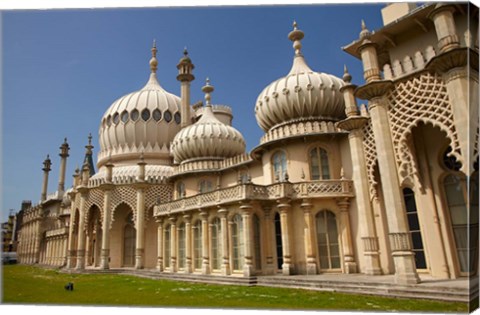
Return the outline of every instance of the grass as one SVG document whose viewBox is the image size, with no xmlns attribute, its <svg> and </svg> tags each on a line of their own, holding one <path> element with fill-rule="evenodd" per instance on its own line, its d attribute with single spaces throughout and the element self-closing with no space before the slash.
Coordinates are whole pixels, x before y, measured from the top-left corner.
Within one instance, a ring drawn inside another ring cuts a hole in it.
<svg viewBox="0 0 480 315">
<path fill-rule="evenodd" d="M 124 306 L 154 306 L 165 307 L 251 309 L 312 310 L 338 310 L 391 311 L 397 312 L 408 311 L 435 312 L 467 312 L 467 304 L 433 301 L 400 299 L 304 290 L 261 287 L 228 286 L 204 284 L 196 284 L 166 280 L 153 280 L 124 275 L 112 275 L 64 274 L 57 271 L 22 265 L 3 265 L 3 296 L 2 303 L 13 304 L 71 305 Z M 69 282 L 74 282 L 74 291 L 66 291 L 63 286 Z"/>
</svg>

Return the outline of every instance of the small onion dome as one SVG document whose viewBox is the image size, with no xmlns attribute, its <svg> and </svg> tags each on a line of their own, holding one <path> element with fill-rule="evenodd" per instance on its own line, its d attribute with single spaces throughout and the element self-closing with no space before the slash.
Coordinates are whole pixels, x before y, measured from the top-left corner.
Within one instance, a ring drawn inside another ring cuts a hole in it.
<svg viewBox="0 0 480 315">
<path fill-rule="evenodd" d="M 246 145 L 243 137 L 239 131 L 232 127 L 223 123 L 215 117 L 210 102 L 210 94 L 214 88 L 209 83 L 207 78 L 207 84 L 201 90 L 206 93 L 206 105 L 201 118 L 194 124 L 184 128 L 176 135 L 172 143 L 172 151 L 175 162 L 182 163 L 197 160 L 213 159 L 218 160 L 244 154 Z"/>
<path fill-rule="evenodd" d="M 150 65 L 151 73 L 148 81 L 142 89 L 126 95 L 116 100 L 107 110 L 103 116 L 99 130 L 99 137 L 100 151 L 98 157 L 98 166 L 100 167 L 106 163 L 110 156 L 113 163 L 127 165 L 137 163 L 141 152 L 145 153 L 145 158 L 156 164 L 169 164 L 171 160 L 169 146 L 175 135 L 181 128 L 181 99 L 177 96 L 168 92 L 161 87 L 157 79 L 156 73 L 158 63 L 156 57 L 157 50 L 154 43 Z"/>
<path fill-rule="evenodd" d="M 266 132 L 280 124 L 284 124 L 295 121 L 318 120 L 337 121 L 345 117 L 343 96 L 339 89 L 345 84 L 340 78 L 329 74 L 316 72 L 309 68 L 301 51 L 302 46 L 300 40 L 304 37 L 304 33 L 296 28 L 298 24 L 294 23 L 294 29 L 289 35 L 289 39 L 294 42 L 293 46 L 295 50 L 295 54 L 292 67 L 287 76 L 279 79 L 270 84 L 261 92 L 256 101 L 255 112 L 257 122 L 262 129 Z"/>
</svg>

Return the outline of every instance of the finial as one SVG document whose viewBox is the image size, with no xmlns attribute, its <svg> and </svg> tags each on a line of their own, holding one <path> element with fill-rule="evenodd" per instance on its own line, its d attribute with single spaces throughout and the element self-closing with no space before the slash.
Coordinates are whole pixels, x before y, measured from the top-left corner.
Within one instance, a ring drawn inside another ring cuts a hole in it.
<svg viewBox="0 0 480 315">
<path fill-rule="evenodd" d="M 64 141 L 65 145 L 67 142 L 67 138 L 65 136 Z"/>
<path fill-rule="evenodd" d="M 156 58 L 157 49 L 156 46 L 156 41 L 154 38 L 153 42 L 153 46 L 151 50 L 152 54 L 152 57 L 149 63 L 150 63 L 150 68 L 152 73 L 156 73 L 158 64 L 158 62 Z"/>
<path fill-rule="evenodd" d="M 185 57 L 189 56 L 188 55 L 187 47 L 185 45 L 184 50 L 183 52 Z"/>
<path fill-rule="evenodd" d="M 211 106 L 210 100 L 211 102 L 211 97 L 210 93 L 214 91 L 214 87 L 210 85 L 210 81 L 208 77 L 206 79 L 206 84 L 203 88 L 202 86 L 202 90 L 205 94 L 206 106 Z"/>
<path fill-rule="evenodd" d="M 90 132 L 89 134 L 88 139 L 88 145 L 91 145 L 92 136 Z"/>
<path fill-rule="evenodd" d="M 364 20 L 362 18 L 361 23 L 361 29 L 362 29 L 360 33 L 360 39 L 365 39 L 370 37 L 371 35 L 370 31 L 367 28 Z"/>
<path fill-rule="evenodd" d="M 301 55 L 301 51 L 302 46 L 300 41 L 304 38 L 304 34 L 303 31 L 299 30 L 297 27 L 297 23 L 294 19 L 293 26 L 294 29 L 288 34 L 288 38 L 295 43 L 293 43 L 293 47 L 295 50 L 295 55 Z"/>
<path fill-rule="evenodd" d="M 347 83 L 350 83 L 352 79 L 352 77 L 349 73 L 346 65 L 344 65 L 344 70 L 343 81 Z"/>
</svg>

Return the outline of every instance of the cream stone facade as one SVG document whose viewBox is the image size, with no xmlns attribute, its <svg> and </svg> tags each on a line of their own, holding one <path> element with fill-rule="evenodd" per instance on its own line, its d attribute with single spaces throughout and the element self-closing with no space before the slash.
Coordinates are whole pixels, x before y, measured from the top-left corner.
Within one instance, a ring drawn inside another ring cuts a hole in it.
<svg viewBox="0 0 480 315">
<path fill-rule="evenodd" d="M 95 169 L 91 139 L 86 147 L 85 164 L 74 175 L 73 187 L 65 191 L 65 170 L 69 149 L 66 138 L 60 149 L 60 177 L 56 193 L 47 195 L 50 158 L 45 159 L 41 202 L 24 212 L 18 245 L 20 263 L 52 265 L 74 270 L 131 268 L 156 270 L 160 273 L 183 273 L 253 277 L 280 273 L 284 275 L 333 273 L 377 275 L 394 274 L 397 284 L 419 283 L 421 273 L 440 279 L 453 279 L 478 274 L 478 9 L 467 4 L 427 4 L 420 7 L 397 3 L 383 8 L 385 26 L 372 33 L 363 22 L 359 38 L 342 49 L 363 63 L 365 84 L 356 87 L 346 67 L 342 78 L 312 70 L 302 53 L 303 33 L 295 23 L 288 37 L 293 43 L 294 55 L 290 73 L 266 86 L 252 107 L 258 124 L 266 132 L 252 152 L 247 152 L 243 135 L 232 126 L 233 112 L 227 105 L 213 105 L 214 87 L 208 80 L 202 90 L 205 94 L 205 104 L 190 104 L 190 88 L 194 66 L 186 51 L 177 66 L 181 92 L 180 98 L 162 88 L 157 79 L 156 43 L 152 48 L 151 71 L 147 84 L 140 90 L 119 98 L 106 111 L 100 121 L 99 138 L 100 148 Z M 357 99 L 365 100 L 365 104 L 357 104 Z"/>
</svg>

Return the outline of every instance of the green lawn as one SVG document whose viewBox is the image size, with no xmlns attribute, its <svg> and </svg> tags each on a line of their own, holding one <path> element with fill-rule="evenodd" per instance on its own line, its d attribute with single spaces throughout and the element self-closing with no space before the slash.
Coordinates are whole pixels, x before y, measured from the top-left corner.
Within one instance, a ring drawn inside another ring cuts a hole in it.
<svg viewBox="0 0 480 315">
<path fill-rule="evenodd" d="M 292 289 L 260 287 L 227 286 L 203 284 L 196 284 L 164 280 L 153 280 L 123 275 L 94 275 L 64 274 L 54 270 L 48 270 L 36 267 L 17 265 L 3 266 L 3 292 L 2 303 L 9 304 L 80 305 L 125 306 L 153 306 L 198 308 L 202 307 L 215 308 L 250 309 L 333 310 L 405 311 L 440 312 L 467 312 L 467 305 L 463 303 L 449 303 L 430 301 L 400 299 Z M 66 291 L 63 286 L 68 282 L 74 282 L 74 291 Z"/>
</svg>

